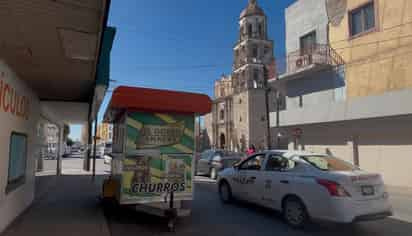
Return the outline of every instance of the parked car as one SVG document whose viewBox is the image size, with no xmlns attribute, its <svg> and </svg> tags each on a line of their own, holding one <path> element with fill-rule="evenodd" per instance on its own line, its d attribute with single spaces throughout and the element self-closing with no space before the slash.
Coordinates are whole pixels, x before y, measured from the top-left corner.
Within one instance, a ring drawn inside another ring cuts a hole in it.
<svg viewBox="0 0 412 236">
<path fill-rule="evenodd" d="M 106 143 L 105 145 L 104 154 L 106 155 L 107 154 L 111 154 L 112 152 L 112 143 Z"/>
<path fill-rule="evenodd" d="M 103 158 L 104 160 L 104 164 L 106 164 L 110 165 L 112 160 L 112 158 L 111 154 L 105 154 Z"/>
<path fill-rule="evenodd" d="M 96 147 L 96 158 L 103 158 L 105 153 L 105 145 L 103 144 L 98 144 Z M 92 145 L 91 152 L 91 156 L 94 156 L 94 148 Z"/>
<path fill-rule="evenodd" d="M 213 179 L 216 179 L 218 175 L 218 172 L 226 168 L 231 167 L 242 159 L 242 154 L 229 152 L 222 150 L 206 150 L 200 154 L 198 161 L 197 159 L 197 164 L 196 175 L 206 175 Z"/>
<path fill-rule="evenodd" d="M 236 198 L 281 211 L 286 222 L 294 227 L 302 227 L 311 219 L 317 219 L 341 223 L 348 223 L 360 221 L 382 219 L 392 215 L 392 208 L 381 175 L 366 172 L 351 164 L 335 157 L 322 154 L 315 154 L 310 152 L 292 151 L 265 151 L 251 156 L 234 167 L 226 169 L 219 174 L 218 187 L 221 199 L 225 202 L 230 202 L 231 198 Z"/>
</svg>

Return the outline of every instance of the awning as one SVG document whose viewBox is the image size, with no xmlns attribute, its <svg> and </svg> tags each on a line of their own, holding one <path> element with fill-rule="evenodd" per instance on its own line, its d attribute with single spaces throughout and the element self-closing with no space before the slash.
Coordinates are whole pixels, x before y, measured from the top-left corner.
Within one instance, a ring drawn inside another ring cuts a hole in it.
<svg viewBox="0 0 412 236">
<path fill-rule="evenodd" d="M 171 113 L 183 113 L 203 115 L 211 111 L 212 102 L 209 96 L 202 94 L 154 89 L 122 86 L 115 89 L 104 117 L 105 122 L 113 122 L 119 112 L 128 111 L 160 112 Z"/>
</svg>

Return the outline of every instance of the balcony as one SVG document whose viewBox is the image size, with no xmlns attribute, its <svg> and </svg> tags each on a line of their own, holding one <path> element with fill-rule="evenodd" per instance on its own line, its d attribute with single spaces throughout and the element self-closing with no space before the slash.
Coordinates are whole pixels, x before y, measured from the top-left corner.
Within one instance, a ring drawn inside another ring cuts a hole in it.
<svg viewBox="0 0 412 236">
<path fill-rule="evenodd" d="M 284 58 L 277 59 L 277 66 L 279 77 L 279 79 L 293 79 L 301 77 L 318 71 L 327 69 L 332 68 L 335 66 L 342 65 L 345 63 L 341 56 L 332 48 L 326 44 L 316 44 L 312 47 L 304 50 L 300 50 L 290 53 Z"/>
</svg>

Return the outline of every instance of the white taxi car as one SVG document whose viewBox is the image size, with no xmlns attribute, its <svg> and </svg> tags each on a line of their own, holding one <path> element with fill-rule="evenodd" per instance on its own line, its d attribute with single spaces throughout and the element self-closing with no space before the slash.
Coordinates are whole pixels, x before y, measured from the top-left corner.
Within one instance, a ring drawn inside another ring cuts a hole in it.
<svg viewBox="0 0 412 236">
<path fill-rule="evenodd" d="M 360 221 L 381 219 L 392 215 L 392 210 L 382 178 L 379 174 L 368 173 L 349 163 L 335 157 L 303 151 L 287 151 L 275 150 L 256 154 L 249 157 L 235 167 L 226 169 L 219 173 L 218 186 L 221 199 L 225 202 L 229 202 L 234 198 L 250 202 L 270 208 L 281 211 L 286 222 L 294 227 L 301 227 L 311 219 L 316 219 L 342 223 L 350 223 Z"/>
</svg>

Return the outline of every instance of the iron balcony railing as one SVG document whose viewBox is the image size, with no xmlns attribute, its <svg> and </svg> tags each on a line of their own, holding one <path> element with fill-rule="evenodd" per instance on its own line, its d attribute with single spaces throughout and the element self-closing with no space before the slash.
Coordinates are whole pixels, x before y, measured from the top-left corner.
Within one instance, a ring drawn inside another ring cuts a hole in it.
<svg viewBox="0 0 412 236">
<path fill-rule="evenodd" d="M 309 48 L 298 50 L 288 54 L 285 58 L 277 58 L 276 60 L 277 74 L 288 74 L 304 70 L 309 67 L 313 65 L 330 65 L 334 66 L 338 65 L 342 65 L 345 63 L 342 57 L 332 48 L 326 44 L 316 44 Z"/>
</svg>

